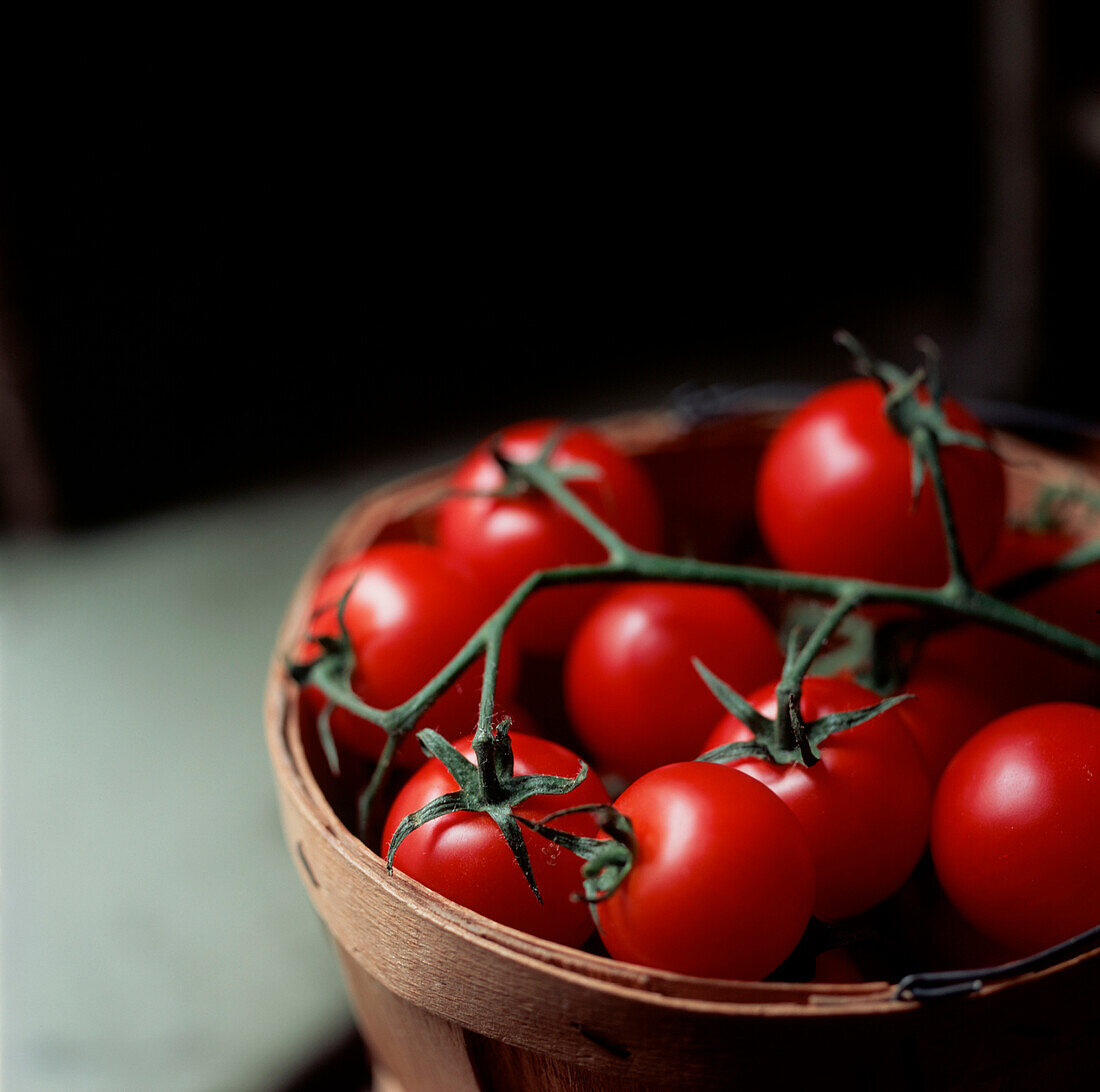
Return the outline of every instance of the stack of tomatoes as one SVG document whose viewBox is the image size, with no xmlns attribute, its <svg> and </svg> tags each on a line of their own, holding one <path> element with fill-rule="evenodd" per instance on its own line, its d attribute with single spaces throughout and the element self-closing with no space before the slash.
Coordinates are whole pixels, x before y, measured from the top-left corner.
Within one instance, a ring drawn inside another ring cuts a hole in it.
<svg viewBox="0 0 1100 1092">
<path fill-rule="evenodd" d="M 911 659 L 904 688 L 913 698 L 822 742 L 817 761 L 782 765 L 760 756 L 719 764 L 696 757 L 753 732 L 721 706 L 693 663 L 696 659 L 765 716 L 774 716 L 782 661 L 775 604 L 724 584 L 621 580 L 544 588 L 526 600 L 506 633 L 495 690 L 495 718 L 510 717 L 515 772 L 575 776 L 584 760 L 592 770 L 568 795 L 530 797 L 519 810 L 531 822 L 579 805 L 588 806 L 551 822 L 578 835 L 601 837 L 591 807 L 610 801 L 605 784 L 620 789 L 613 806 L 632 823 L 633 866 L 615 891 L 591 907 L 580 899 L 580 861 L 530 827 L 523 830 L 542 901 L 536 898 L 490 815 L 459 810 L 413 830 L 396 849 L 395 866 L 448 897 L 509 926 L 574 946 L 588 942 L 595 917 L 603 947 L 614 957 L 687 974 L 750 979 L 768 976 L 794 952 L 812 920 L 836 925 L 864 915 L 903 887 L 930 844 L 935 873 L 954 906 L 984 935 L 1013 953 L 1030 953 L 1100 923 L 1100 709 L 1100 670 L 971 621 L 931 633 Z M 577 497 L 628 544 L 655 553 L 667 543 L 659 495 L 641 466 L 593 431 L 544 421 L 510 427 L 473 451 L 452 476 L 452 490 L 433 512 L 431 541 L 387 541 L 338 564 L 320 582 L 301 659 L 344 630 L 355 658 L 350 685 L 365 703 L 387 709 L 409 698 L 443 667 L 514 588 L 534 571 L 603 560 L 607 552 L 576 520 L 539 491 L 509 483 L 503 466 L 546 454 Z M 883 392 L 872 379 L 853 379 L 827 388 L 798 407 L 771 437 L 756 477 L 756 523 L 767 564 L 796 571 L 935 588 L 948 577 L 948 555 L 934 495 L 927 480 L 913 502 L 910 447 L 882 413 Z M 1004 468 L 991 451 L 960 445 L 940 449 L 964 563 L 981 588 L 1064 554 L 1073 539 L 1006 529 Z M 1100 566 L 1092 565 L 1046 583 L 1016 604 L 1095 641 L 1100 639 Z M 411 735 L 395 756 L 399 774 L 382 835 L 383 853 L 400 819 L 457 786 L 441 762 L 425 758 Z M 433 704 L 416 727 L 437 730 L 472 760 L 482 669 L 476 662 Z M 810 672 L 801 689 L 802 721 L 873 705 L 882 698 L 844 673 L 825 678 Z M 329 720 L 338 747 L 368 760 L 377 760 L 387 736 L 369 721 L 338 707 Z M 984 437 L 981 424 L 946 399 L 946 417 L 958 430 Z M 325 702 L 316 686 L 305 685 L 300 699 L 304 720 L 314 724 Z M 884 625 L 914 610 L 879 603 L 866 612 L 870 624 Z"/>
</svg>

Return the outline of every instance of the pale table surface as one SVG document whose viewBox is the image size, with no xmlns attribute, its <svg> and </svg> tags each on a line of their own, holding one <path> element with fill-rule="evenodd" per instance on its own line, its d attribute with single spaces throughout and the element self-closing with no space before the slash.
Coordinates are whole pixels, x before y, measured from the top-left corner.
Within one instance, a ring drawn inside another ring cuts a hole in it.
<svg viewBox="0 0 1100 1092">
<path fill-rule="evenodd" d="M 90 533 L 0 543 L 0 721 L 2 873 L 0 1019 L 3 1088 L 8 1092 L 149 1090 L 197 1092 L 276 1089 L 351 1027 L 334 955 L 283 844 L 261 724 L 261 691 L 279 620 L 302 567 L 328 526 L 362 489 L 457 453 L 462 445 L 373 463 L 367 471 L 191 507 Z"/>
</svg>

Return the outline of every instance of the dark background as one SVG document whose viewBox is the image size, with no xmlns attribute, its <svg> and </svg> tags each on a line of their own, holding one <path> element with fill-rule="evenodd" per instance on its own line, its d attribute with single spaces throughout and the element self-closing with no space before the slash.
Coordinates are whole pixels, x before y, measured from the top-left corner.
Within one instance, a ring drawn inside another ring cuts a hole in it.
<svg viewBox="0 0 1100 1092">
<path fill-rule="evenodd" d="M 639 402 L 686 380 L 733 383 L 832 378 L 847 366 L 829 335 L 845 324 L 881 353 L 911 363 L 917 333 L 941 341 L 955 391 L 1096 417 L 1075 383 L 1095 354 L 1090 321 L 1099 295 L 1097 185 L 1100 168 L 1100 28 L 1085 4 L 937 3 L 874 17 L 861 10 L 814 17 L 785 6 L 754 27 L 492 23 L 414 30 L 329 28 L 323 42 L 240 42 L 219 54 L 149 47 L 111 65 L 99 58 L 38 75 L 39 90 L 10 112 L 0 188 L 0 317 L 3 327 L 0 493 L 8 526 L 88 526 L 253 483 L 312 473 L 457 429 L 486 431 L 514 417 Z"/>
</svg>

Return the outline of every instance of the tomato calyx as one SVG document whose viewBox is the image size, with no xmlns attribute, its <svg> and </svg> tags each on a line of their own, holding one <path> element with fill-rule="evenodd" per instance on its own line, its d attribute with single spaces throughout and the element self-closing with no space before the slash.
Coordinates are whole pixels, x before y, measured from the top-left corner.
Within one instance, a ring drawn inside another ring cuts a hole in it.
<svg viewBox="0 0 1100 1092">
<path fill-rule="evenodd" d="M 872 358 L 862 344 L 846 330 L 840 330 L 833 336 L 836 343 L 848 349 L 853 355 L 856 371 L 879 382 L 885 394 L 883 410 L 891 425 L 913 445 L 913 495 L 915 500 L 920 491 L 926 469 L 931 469 L 931 461 L 918 442 L 921 432 L 930 436 L 938 446 L 959 445 L 990 452 L 992 447 L 984 437 L 955 427 L 948 422 L 942 403 L 944 390 L 938 345 L 928 337 L 917 338 L 917 347 L 925 355 L 925 363 L 910 373 L 888 361 Z M 918 397 L 920 391 L 926 392 L 927 398 Z"/>
<path fill-rule="evenodd" d="M 833 340 L 852 354 L 856 371 L 877 381 L 884 390 L 883 412 L 889 423 L 909 443 L 911 464 L 911 497 L 916 506 L 927 475 L 933 486 L 942 523 L 949 564 L 948 584 L 968 589 L 970 581 L 960 545 L 956 522 L 948 498 L 939 452 L 942 447 L 957 446 L 992 452 L 991 446 L 983 436 L 954 427 L 948 420 L 943 405 L 943 384 L 938 345 L 929 337 L 917 338 L 917 345 L 926 362 L 911 373 L 888 361 L 872 358 L 863 345 L 847 330 L 838 330 Z"/>
<path fill-rule="evenodd" d="M 541 903 L 542 897 L 532 869 L 530 857 L 520 829 L 520 821 L 541 834 L 540 824 L 518 817 L 513 810 L 532 796 L 565 795 L 578 787 L 588 775 L 589 767 L 583 760 L 575 778 L 541 774 L 515 775 L 513 751 L 509 737 L 511 718 L 505 717 L 496 725 L 483 724 L 474 732 L 473 745 L 476 763 L 471 762 L 451 743 L 433 729 L 424 729 L 416 734 L 425 754 L 442 762 L 459 787 L 456 791 L 441 795 L 403 819 L 392 835 L 387 854 L 387 870 L 392 873 L 395 854 L 402 841 L 414 830 L 440 817 L 459 811 L 486 813 L 501 832 L 536 899 Z"/>
<path fill-rule="evenodd" d="M 491 489 L 450 489 L 447 494 L 453 496 L 466 496 L 496 499 L 510 499 L 530 493 L 535 487 L 531 480 L 521 472 L 520 468 L 536 466 L 565 484 L 572 481 L 597 480 L 601 477 L 600 469 L 591 463 L 576 460 L 551 466 L 551 459 L 559 446 L 569 433 L 572 426 L 564 421 L 552 429 L 534 459 L 524 463 L 511 458 L 503 452 L 500 433 L 491 438 L 488 444 L 488 453 L 501 471 L 504 479 L 499 486 Z"/>
<path fill-rule="evenodd" d="M 507 485 L 517 492 L 525 492 L 531 488 L 531 482 L 516 471 L 519 465 L 529 466 L 534 465 L 549 471 L 561 482 L 588 480 L 597 480 L 601 477 L 599 468 L 590 463 L 578 460 L 563 464 L 559 463 L 551 469 L 550 461 L 558 447 L 570 430 L 570 426 L 563 422 L 552 430 L 533 461 L 521 464 L 505 455 L 497 439 L 490 443 L 490 453 L 505 476 Z"/>
<path fill-rule="evenodd" d="M 594 906 L 612 895 L 625 879 L 633 865 L 638 850 L 630 818 L 608 804 L 586 804 L 560 810 L 546 815 L 540 822 L 520 816 L 520 822 L 546 839 L 569 850 L 584 861 L 581 871 L 584 891 L 583 900 L 593 906 L 593 918 L 597 921 Z M 592 838 L 549 826 L 554 820 L 583 812 L 591 813 L 596 823 L 607 838 Z"/>
<path fill-rule="evenodd" d="M 731 742 L 703 753 L 695 760 L 725 764 L 743 758 L 760 758 L 779 765 L 814 766 L 821 758 L 820 747 L 829 737 L 862 724 L 913 696 L 909 694 L 894 695 L 872 705 L 854 710 L 833 712 L 806 722 L 801 713 L 802 685 L 808 669 L 826 637 L 834 631 L 851 609 L 854 600 L 842 597 L 825 615 L 809 638 L 797 627 L 790 635 L 785 666 L 776 689 L 777 710 L 774 718 L 765 715 L 697 658 L 693 658 L 693 666 L 723 708 L 743 723 L 753 734 L 753 740 Z"/>
<path fill-rule="evenodd" d="M 432 702 L 442 687 L 430 684 L 424 690 L 433 690 L 432 695 L 421 701 L 422 694 L 417 694 L 401 705 L 389 710 L 378 709 L 364 702 L 353 689 L 352 678 L 356 665 L 354 646 L 345 621 L 346 607 L 358 580 L 352 580 L 338 603 L 335 616 L 339 632 L 338 636 L 315 634 L 308 639 L 320 647 L 320 655 L 311 660 L 286 663 L 288 674 L 300 686 L 314 685 L 324 695 L 325 703 L 317 719 L 318 736 L 331 771 L 336 777 L 340 775 L 339 755 L 331 725 L 331 715 L 336 708 L 342 708 L 369 721 L 385 732 L 387 739 L 379 765 L 385 771 L 397 750 L 421 714 Z M 444 675 L 441 671 L 435 683 Z"/>
<path fill-rule="evenodd" d="M 331 727 L 331 714 L 337 706 L 343 706 L 370 718 L 376 711 L 362 702 L 352 688 L 351 678 L 355 665 L 354 651 L 344 618 L 346 605 L 356 584 L 354 579 L 341 597 L 335 614 L 340 636 L 311 634 L 308 641 L 319 646 L 320 654 L 312 659 L 303 661 L 287 660 L 286 667 L 289 676 L 301 687 L 315 685 L 325 697 L 325 703 L 317 718 L 318 735 L 331 772 L 336 776 L 340 775 L 339 755 Z M 393 734 L 388 728 L 383 728 L 392 740 Z"/>
</svg>

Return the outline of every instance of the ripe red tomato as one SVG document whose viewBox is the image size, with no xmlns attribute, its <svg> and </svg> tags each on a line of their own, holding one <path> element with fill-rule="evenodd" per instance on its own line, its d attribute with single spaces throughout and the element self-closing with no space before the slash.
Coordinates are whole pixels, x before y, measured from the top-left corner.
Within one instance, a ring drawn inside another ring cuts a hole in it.
<svg viewBox="0 0 1100 1092">
<path fill-rule="evenodd" d="M 570 516 L 544 495 L 532 491 L 514 497 L 451 496 L 438 506 L 437 539 L 448 552 L 471 567 L 501 601 L 532 572 L 573 563 L 596 563 L 606 556 L 602 546 Z M 659 548 L 662 535 L 656 492 L 641 468 L 592 431 L 581 428 L 565 430 L 549 461 L 553 468 L 583 463 L 597 472 L 595 477 L 570 481 L 569 489 L 630 544 L 650 551 Z M 541 590 L 523 605 L 512 627 L 520 646 L 538 652 L 561 652 L 581 617 L 605 590 L 591 584 Z M 506 478 L 491 453 L 492 444 L 513 461 L 530 461 L 537 457 L 562 422 L 543 420 L 514 425 L 477 447 L 453 475 L 450 483 L 455 490 L 486 492 L 500 489 Z"/>
<path fill-rule="evenodd" d="M 928 833 L 930 790 L 922 759 L 895 707 L 860 725 L 831 736 L 820 745 L 821 758 L 814 766 L 782 766 L 760 759 L 741 759 L 732 765 L 769 787 L 790 807 L 808 836 L 815 864 L 817 887 L 813 913 L 824 920 L 835 920 L 861 913 L 893 893 L 904 883 L 923 852 Z M 868 707 L 880 700 L 876 694 L 842 678 L 805 678 L 800 711 L 807 722 L 832 713 Z M 706 741 L 704 751 L 753 736 L 749 729 L 732 715 L 725 716 Z M 748 698 L 752 705 L 770 718 L 777 712 L 774 683 Z"/>
<path fill-rule="evenodd" d="M 688 761 L 665 766 L 646 774 L 626 789 L 615 804 L 632 821 L 637 850 L 633 866 L 615 893 L 596 905 L 600 932 L 609 953 L 618 959 L 701 977 L 757 980 L 771 972 L 793 951 L 808 923 L 814 895 L 814 870 L 806 837 L 788 809 L 753 780 L 723 766 Z"/>
<path fill-rule="evenodd" d="M 919 663 L 910 674 L 902 690 L 913 695 L 913 699 L 898 706 L 897 711 L 921 753 L 931 786 L 935 786 L 951 758 L 964 742 L 1001 713 L 997 701 L 989 689 L 973 684 L 962 670 L 950 663 Z"/>
<path fill-rule="evenodd" d="M 1100 924 L 1100 709 L 1072 703 L 1051 703 L 1022 708 L 991 723 L 964 745 L 947 768 L 935 796 L 930 847 L 939 880 L 956 908 L 982 933 L 1021 954 L 1036 952 Z"/>
<path fill-rule="evenodd" d="M 392 708 L 410 697 L 442 669 L 488 616 L 494 606 L 469 572 L 437 547 L 403 541 L 376 546 L 334 567 L 320 582 L 314 602 L 309 636 L 338 636 L 337 607 L 346 590 L 355 583 L 343 613 L 356 663 L 351 680 L 353 690 L 364 701 L 380 709 Z M 451 740 L 473 730 L 477 722 L 483 662 L 472 663 L 422 717 L 416 728 L 434 728 Z M 375 725 L 338 707 L 329 720 L 336 741 L 369 759 L 379 757 L 386 734 Z M 506 643 L 501 652 L 496 693 L 498 710 L 506 712 L 515 689 L 518 667 L 515 651 Z M 325 698 L 314 685 L 303 688 L 301 707 L 306 718 L 317 718 Z M 397 761 L 406 766 L 417 766 L 424 758 L 413 735 L 398 750 Z M 318 655 L 317 643 L 306 639 L 298 651 L 305 661 Z"/>
<path fill-rule="evenodd" d="M 495 822 L 484 812 L 454 812 L 412 831 L 400 844 L 394 858 L 395 867 L 446 897 L 500 923 L 559 943 L 576 946 L 584 942 L 594 929 L 588 905 L 570 897 L 582 891 L 581 862 L 574 854 L 525 828 L 521 828 L 543 903 L 538 902 Z M 459 786 L 439 760 L 433 758 L 412 775 L 391 806 L 383 829 L 382 850 L 385 858 L 394 832 L 404 817 Z M 548 774 L 574 778 L 581 766 L 579 757 L 554 742 L 511 732 L 515 774 Z M 592 770 L 578 787 L 565 795 L 530 796 L 514 813 L 537 821 L 554 811 L 578 805 L 608 803 L 609 798 L 597 775 Z M 582 813 L 553 821 L 556 828 L 593 838 L 598 831 L 591 814 Z M 458 750 L 473 761 L 472 736 L 455 743 Z"/>
<path fill-rule="evenodd" d="M 758 522 L 771 554 L 785 568 L 925 586 L 939 585 L 949 576 L 945 543 L 931 483 L 926 478 L 916 505 L 911 500 L 911 452 L 906 439 L 893 428 L 882 411 L 883 391 L 873 379 L 851 379 L 827 387 L 796 408 L 768 444 L 758 473 L 756 498 Z M 1005 490 L 1003 468 L 993 453 L 955 445 L 941 448 L 941 459 L 964 556 L 972 572 L 986 559 L 1004 522 Z M 983 436 L 981 424 L 949 398 L 942 403 L 950 425 Z"/>
<path fill-rule="evenodd" d="M 974 623 L 965 623 L 928 638 L 921 651 L 921 664 L 943 666 L 967 679 L 971 689 L 989 694 L 998 715 L 1026 705 L 1052 701 L 1094 702 L 1100 699 L 1100 670 L 1094 665 L 1082 663 L 1028 638 Z M 1066 629 L 1100 643 L 1100 562 L 1065 574 L 1013 600 L 1016 606 Z M 1076 545 L 1076 540 L 1064 534 L 1006 530 L 991 558 L 979 575 L 978 584 L 986 589 L 1033 569 L 1052 563 Z"/>
<path fill-rule="evenodd" d="M 691 663 L 695 656 L 736 689 L 748 692 L 778 674 L 782 663 L 773 629 L 762 613 L 741 591 L 719 587 L 670 583 L 636 583 L 615 590 L 588 614 L 567 651 L 564 680 L 566 704 L 575 732 L 599 768 L 631 779 L 667 763 L 696 757 L 721 708 Z"/>
</svg>

